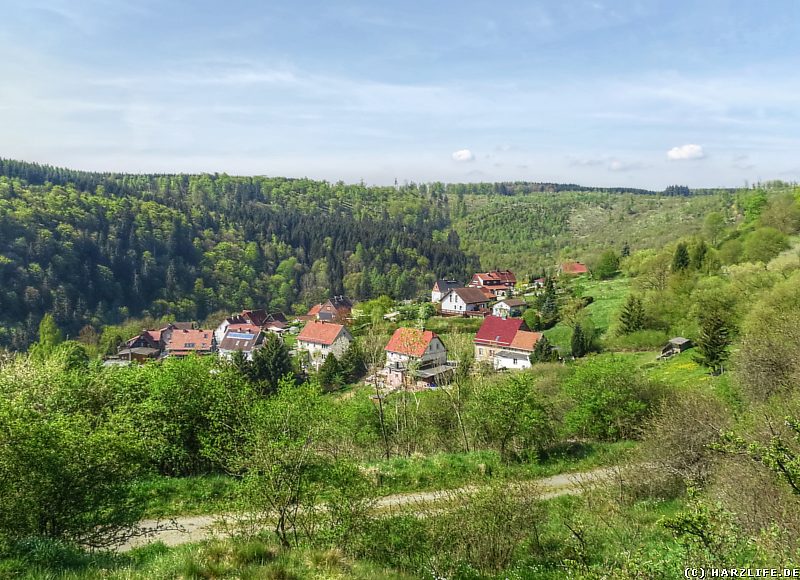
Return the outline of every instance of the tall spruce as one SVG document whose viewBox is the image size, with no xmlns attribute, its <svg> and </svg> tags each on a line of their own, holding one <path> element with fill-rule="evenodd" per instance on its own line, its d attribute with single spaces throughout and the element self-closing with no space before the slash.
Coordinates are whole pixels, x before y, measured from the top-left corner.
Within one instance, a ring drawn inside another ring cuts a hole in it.
<svg viewBox="0 0 800 580">
<path fill-rule="evenodd" d="M 729 357 L 728 349 L 732 342 L 730 326 L 724 316 L 718 310 L 713 310 L 700 317 L 700 332 L 695 344 L 699 353 L 695 358 L 697 362 L 711 369 L 714 374 L 723 372 L 723 366 Z"/>
<path fill-rule="evenodd" d="M 331 391 L 340 388 L 344 382 L 343 369 L 338 359 L 331 353 L 326 358 L 317 373 L 317 378 L 320 384 L 325 391 Z"/>
<path fill-rule="evenodd" d="M 252 379 L 260 385 L 263 394 L 270 394 L 275 392 L 281 379 L 292 373 L 292 364 L 287 347 L 277 335 L 269 332 L 263 347 L 254 352 L 252 364 Z"/>
<path fill-rule="evenodd" d="M 688 269 L 691 263 L 691 259 L 687 245 L 685 242 L 679 242 L 673 255 L 672 268 L 672 272 L 682 272 Z"/>
<path fill-rule="evenodd" d="M 634 295 L 630 294 L 620 314 L 620 319 L 619 334 L 624 335 L 633 333 L 643 329 L 645 322 L 645 311 L 641 299 Z"/>
<path fill-rule="evenodd" d="M 571 353 L 573 357 L 580 358 L 586 355 L 589 349 L 589 339 L 579 322 L 574 328 L 571 339 Z"/>
<path fill-rule="evenodd" d="M 536 343 L 533 351 L 529 358 L 531 364 L 550 362 L 555 362 L 559 360 L 559 356 L 557 351 L 549 340 L 543 335 Z"/>
</svg>

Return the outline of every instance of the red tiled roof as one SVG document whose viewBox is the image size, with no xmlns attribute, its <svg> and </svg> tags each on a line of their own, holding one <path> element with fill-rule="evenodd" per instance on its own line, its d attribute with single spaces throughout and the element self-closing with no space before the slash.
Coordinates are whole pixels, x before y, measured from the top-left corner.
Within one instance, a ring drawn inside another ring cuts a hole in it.
<svg viewBox="0 0 800 580">
<path fill-rule="evenodd" d="M 494 316 L 487 316 L 477 333 L 475 339 L 475 343 L 486 343 L 497 344 L 503 346 L 510 346 L 523 324 L 523 320 L 518 318 L 511 318 L 505 319 Z"/>
<path fill-rule="evenodd" d="M 431 331 L 424 331 L 414 328 L 398 328 L 394 333 L 391 338 L 385 349 L 388 352 L 393 352 L 409 356 L 418 357 L 422 357 L 433 339 L 438 338 L 436 334 Z"/>
<path fill-rule="evenodd" d="M 511 342 L 510 347 L 512 348 L 529 352 L 533 352 L 535 345 L 541 337 L 543 333 L 519 330 L 514 337 L 513 341 Z"/>
<path fill-rule="evenodd" d="M 473 276 L 473 281 L 476 277 L 479 281 L 488 282 L 501 283 L 513 285 L 516 284 L 516 276 L 512 271 L 508 270 L 502 271 L 494 271 L 482 273 L 477 273 Z"/>
<path fill-rule="evenodd" d="M 571 274 L 575 275 L 580 274 L 585 274 L 589 271 L 587 266 L 579 262 L 566 262 L 561 265 L 561 271 L 566 274 Z"/>
<path fill-rule="evenodd" d="M 298 341 L 312 342 L 330 346 L 337 338 L 344 327 L 342 325 L 328 322 L 318 321 L 312 320 L 306 324 L 298 336 Z"/>
<path fill-rule="evenodd" d="M 172 332 L 167 348 L 170 351 L 209 351 L 212 347 L 213 331 L 201 329 L 196 330 L 176 329 Z"/>
<path fill-rule="evenodd" d="M 311 309 L 307 312 L 306 316 L 310 316 L 313 317 L 317 316 L 320 311 L 321 310 L 323 305 L 321 303 L 311 307 Z"/>
</svg>

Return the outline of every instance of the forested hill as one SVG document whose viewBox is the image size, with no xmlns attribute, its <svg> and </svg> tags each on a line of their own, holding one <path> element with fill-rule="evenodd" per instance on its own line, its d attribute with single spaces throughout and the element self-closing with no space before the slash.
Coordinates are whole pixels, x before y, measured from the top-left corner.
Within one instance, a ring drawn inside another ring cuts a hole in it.
<svg viewBox="0 0 800 580">
<path fill-rule="evenodd" d="M 384 294 L 405 299 L 429 288 L 436 276 L 464 277 L 478 266 L 477 259 L 461 250 L 458 236 L 451 231 L 447 196 L 436 188 L 402 187 L 369 187 L 328 183 L 309 180 L 218 175 L 122 175 L 85 173 L 0 159 L 0 343 L 19 349 L 29 342 L 42 315 L 49 310 L 73 337 L 86 324 L 97 326 L 133 316 L 173 316 L 179 319 L 202 319 L 212 312 L 254 307 L 287 310 L 306 306 L 337 292 L 361 298 Z"/>
<path fill-rule="evenodd" d="M 458 184 L 409 184 L 392 187 L 372 187 L 298 179 L 212 175 L 140 175 L 86 172 L 0 159 L 0 345 L 20 349 L 29 343 L 44 312 L 52 312 L 60 326 L 73 337 L 86 325 L 98 326 L 144 316 L 202 320 L 211 314 L 251 307 L 300 311 L 332 294 L 344 293 L 358 300 L 386 294 L 396 298 L 412 298 L 428 290 L 437 276 L 465 279 L 479 268 L 512 267 L 524 276 L 539 275 L 563 257 L 585 258 L 607 247 L 620 248 L 625 241 L 635 248 L 667 241 L 697 230 L 705 212 L 720 205 L 717 198 L 676 185 L 658 195 L 648 190 L 620 188 L 605 189 L 566 184 L 519 182 Z M 606 232 L 600 224 L 613 222 L 613 232 Z M 669 213 L 669 228 L 657 220 Z"/>
</svg>

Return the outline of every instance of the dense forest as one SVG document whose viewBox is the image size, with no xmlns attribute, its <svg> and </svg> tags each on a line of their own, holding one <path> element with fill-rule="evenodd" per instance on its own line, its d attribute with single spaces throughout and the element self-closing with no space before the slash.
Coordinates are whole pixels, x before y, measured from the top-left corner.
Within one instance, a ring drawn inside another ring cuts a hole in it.
<svg viewBox="0 0 800 580">
<path fill-rule="evenodd" d="M 119 175 L 86 173 L 0 160 L 0 342 L 18 349 L 28 344 L 43 313 L 52 312 L 58 324 L 74 337 L 86 325 L 102 325 L 136 315 L 201 320 L 213 311 L 257 307 L 280 310 L 301 309 L 332 294 L 345 293 L 359 299 L 383 294 L 408 299 L 427 289 L 437 275 L 463 278 L 477 267 L 477 260 L 460 249 L 459 236 L 450 230 L 448 195 L 436 189 L 413 186 L 379 188 L 290 179 L 209 175 Z"/>
</svg>

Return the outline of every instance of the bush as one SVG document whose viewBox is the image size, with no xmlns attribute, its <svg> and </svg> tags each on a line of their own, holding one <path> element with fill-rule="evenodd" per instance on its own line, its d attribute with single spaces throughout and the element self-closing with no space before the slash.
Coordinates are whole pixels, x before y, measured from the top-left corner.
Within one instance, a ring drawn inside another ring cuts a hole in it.
<svg viewBox="0 0 800 580">
<path fill-rule="evenodd" d="M 626 335 L 610 337 L 605 342 L 604 349 L 618 351 L 646 351 L 657 350 L 664 346 L 670 337 L 666 332 L 659 330 L 640 330 Z"/>
<path fill-rule="evenodd" d="M 659 385 L 645 378 L 633 363 L 618 357 L 593 357 L 577 367 L 564 386 L 564 392 L 571 400 L 571 407 L 565 418 L 565 426 L 571 435 L 609 441 L 637 437 L 643 420 L 649 415 L 653 404 L 660 398 L 663 390 Z"/>
</svg>

